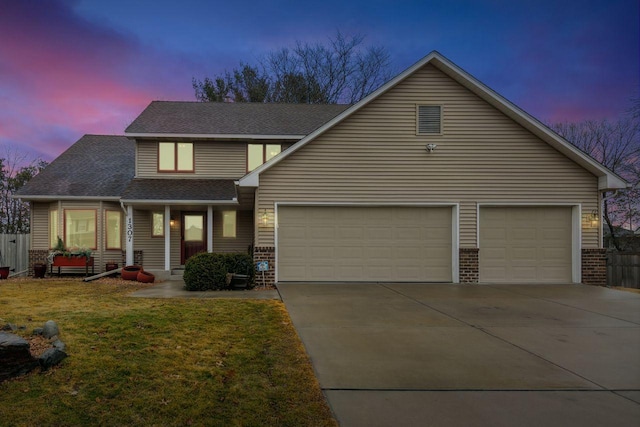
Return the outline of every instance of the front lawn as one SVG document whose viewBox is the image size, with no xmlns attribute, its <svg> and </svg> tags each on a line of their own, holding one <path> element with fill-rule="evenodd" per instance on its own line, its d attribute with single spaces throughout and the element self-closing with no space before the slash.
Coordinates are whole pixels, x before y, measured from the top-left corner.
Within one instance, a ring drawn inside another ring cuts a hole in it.
<svg viewBox="0 0 640 427">
<path fill-rule="evenodd" d="M 326 404 L 307 357 L 282 303 L 277 301 L 201 299 L 180 300 L 128 298 L 127 293 L 140 288 L 139 284 L 84 282 L 73 280 L 12 280 L 0 282 L 0 325 L 11 323 L 28 326 L 26 331 L 18 333 L 26 337 L 32 330 L 50 319 L 58 322 L 69 356 L 60 366 L 45 373 L 36 371 L 26 376 L 0 384 L 0 425 L 11 425 L 108 425 L 181 426 L 185 425 L 242 426 L 336 426 Z"/>
</svg>

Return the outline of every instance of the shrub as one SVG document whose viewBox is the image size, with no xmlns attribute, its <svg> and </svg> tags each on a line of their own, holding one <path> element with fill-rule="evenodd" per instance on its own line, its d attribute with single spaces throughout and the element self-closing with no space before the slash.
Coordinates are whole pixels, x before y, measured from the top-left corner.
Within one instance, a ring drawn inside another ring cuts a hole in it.
<svg viewBox="0 0 640 427">
<path fill-rule="evenodd" d="M 185 288 L 191 291 L 214 290 L 226 289 L 226 273 L 248 274 L 251 277 L 249 283 L 252 284 L 255 276 L 255 270 L 252 257 L 244 253 L 228 253 L 224 254 L 204 253 L 200 253 L 193 256 L 187 260 L 184 273 Z"/>
</svg>

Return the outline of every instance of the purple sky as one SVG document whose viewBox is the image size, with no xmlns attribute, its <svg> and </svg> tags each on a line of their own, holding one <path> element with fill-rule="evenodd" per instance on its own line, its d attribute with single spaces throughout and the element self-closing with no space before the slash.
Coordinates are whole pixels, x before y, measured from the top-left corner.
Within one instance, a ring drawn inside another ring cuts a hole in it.
<svg viewBox="0 0 640 427">
<path fill-rule="evenodd" d="M 0 154 L 3 158 L 7 148 L 17 149 L 31 158 L 53 159 L 85 133 L 120 134 L 151 100 L 195 100 L 190 80 L 216 74 L 244 62 L 253 63 L 268 51 L 300 42 L 324 42 L 339 29 L 344 35 L 365 34 L 365 43 L 385 46 L 390 53 L 394 72 L 400 72 L 435 49 L 514 103 L 544 122 L 571 121 L 617 117 L 625 112 L 632 97 L 639 97 L 639 8 L 637 0 L 461 0 L 421 1 L 385 0 L 262 1 L 172 0 L 0 0 Z"/>
</svg>

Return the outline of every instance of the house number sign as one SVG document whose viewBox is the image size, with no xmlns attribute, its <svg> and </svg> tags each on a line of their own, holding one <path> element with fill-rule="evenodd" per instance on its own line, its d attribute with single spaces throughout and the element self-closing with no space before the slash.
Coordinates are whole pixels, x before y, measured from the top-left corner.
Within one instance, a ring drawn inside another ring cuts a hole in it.
<svg viewBox="0 0 640 427">
<path fill-rule="evenodd" d="M 133 223 L 132 218 L 127 218 L 127 227 L 126 232 L 127 240 L 128 242 L 132 242 L 133 236 Z"/>
<path fill-rule="evenodd" d="M 257 271 L 261 272 L 268 271 L 269 269 L 268 265 L 268 261 L 259 261 L 261 262 L 257 262 Z"/>
</svg>

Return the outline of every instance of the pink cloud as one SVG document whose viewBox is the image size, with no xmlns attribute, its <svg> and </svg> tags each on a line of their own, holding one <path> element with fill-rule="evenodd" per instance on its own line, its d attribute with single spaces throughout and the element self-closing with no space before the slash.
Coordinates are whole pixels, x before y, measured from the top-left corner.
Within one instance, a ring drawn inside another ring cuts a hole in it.
<svg viewBox="0 0 640 427">
<path fill-rule="evenodd" d="M 163 56 L 137 42 L 133 37 L 90 24 L 74 14 L 68 2 L 45 1 L 34 3 L 27 1 L 9 3 L 0 14 L 0 46 L 0 143 L 11 145 L 50 160 L 85 133 L 122 133 L 127 125 L 152 99 L 193 99 L 188 62 L 181 58 Z M 179 58 L 180 68 L 164 66 Z"/>
</svg>

